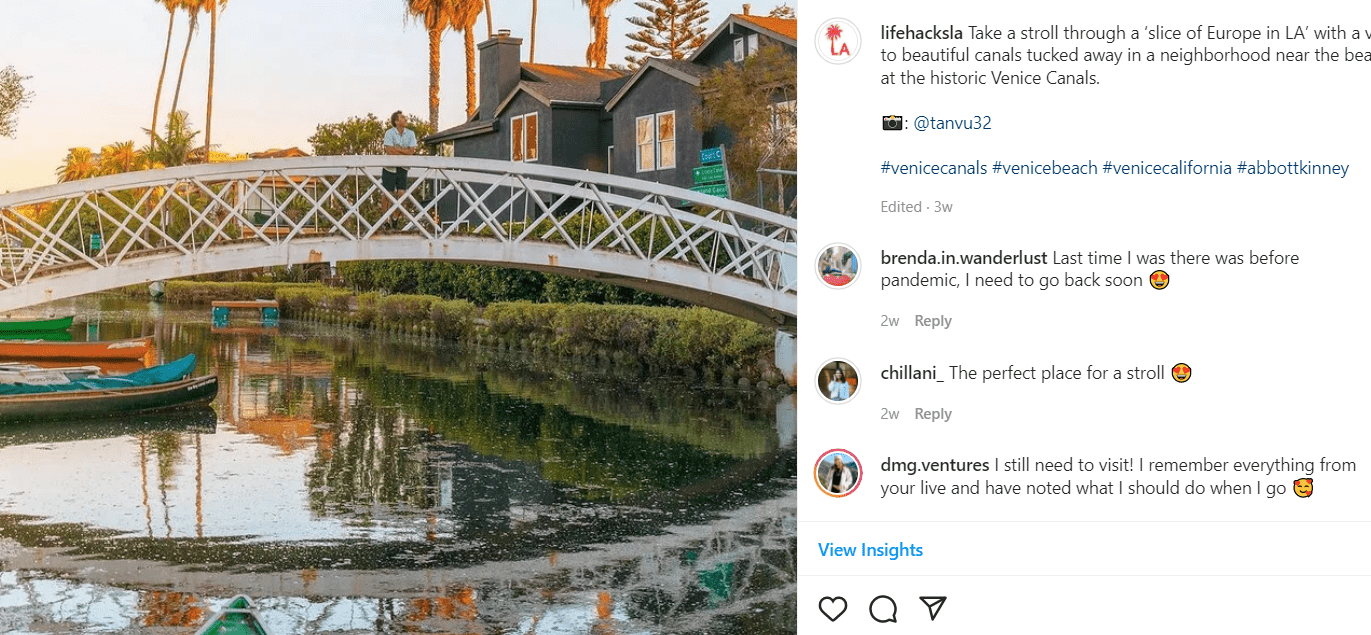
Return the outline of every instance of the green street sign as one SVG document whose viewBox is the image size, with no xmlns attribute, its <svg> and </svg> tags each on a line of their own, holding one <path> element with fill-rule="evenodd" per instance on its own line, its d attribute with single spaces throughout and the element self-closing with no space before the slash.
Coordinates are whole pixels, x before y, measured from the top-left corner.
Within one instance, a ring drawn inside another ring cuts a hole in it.
<svg viewBox="0 0 1371 635">
<path fill-rule="evenodd" d="M 725 169 L 724 165 L 720 164 L 716 164 L 695 168 L 693 171 L 694 183 L 698 185 L 700 184 L 720 182 L 726 180 Z"/>
<path fill-rule="evenodd" d="M 700 150 L 700 163 L 704 164 L 717 163 L 721 162 L 723 159 L 723 151 L 721 147 L 715 147 Z"/>
<path fill-rule="evenodd" d="M 90 252 L 98 252 L 102 246 L 102 239 L 101 235 L 97 233 L 93 233 L 90 237 Z"/>
<path fill-rule="evenodd" d="M 709 185 L 698 185 L 691 188 L 692 191 L 720 197 L 728 197 L 728 189 L 726 184 L 711 184 Z"/>
</svg>

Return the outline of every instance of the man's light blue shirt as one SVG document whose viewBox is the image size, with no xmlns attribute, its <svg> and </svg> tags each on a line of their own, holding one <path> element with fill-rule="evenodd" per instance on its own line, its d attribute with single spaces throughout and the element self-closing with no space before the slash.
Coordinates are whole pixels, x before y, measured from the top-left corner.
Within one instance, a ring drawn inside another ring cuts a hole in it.
<svg viewBox="0 0 1371 635">
<path fill-rule="evenodd" d="M 417 146 L 417 139 L 413 129 L 407 127 L 402 134 L 396 128 L 392 127 L 385 132 L 383 145 L 404 148 L 413 148 Z"/>
</svg>

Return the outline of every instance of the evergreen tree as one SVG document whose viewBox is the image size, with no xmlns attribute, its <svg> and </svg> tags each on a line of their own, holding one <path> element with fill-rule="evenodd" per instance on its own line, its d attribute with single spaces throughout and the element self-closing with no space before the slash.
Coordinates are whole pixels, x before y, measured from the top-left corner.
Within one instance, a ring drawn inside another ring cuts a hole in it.
<svg viewBox="0 0 1371 635">
<path fill-rule="evenodd" d="M 627 18 L 629 23 L 641 29 L 627 35 L 634 42 L 626 47 L 635 55 L 626 56 L 629 68 L 636 69 L 650 57 L 683 59 L 693 52 L 706 41 L 706 25 L 709 13 L 706 0 L 640 0 L 634 4 L 647 12 L 647 16 L 635 16 Z"/>
<path fill-rule="evenodd" d="M 797 19 L 797 14 L 794 8 L 787 4 L 779 4 L 770 11 L 769 17 L 785 19 Z"/>
</svg>

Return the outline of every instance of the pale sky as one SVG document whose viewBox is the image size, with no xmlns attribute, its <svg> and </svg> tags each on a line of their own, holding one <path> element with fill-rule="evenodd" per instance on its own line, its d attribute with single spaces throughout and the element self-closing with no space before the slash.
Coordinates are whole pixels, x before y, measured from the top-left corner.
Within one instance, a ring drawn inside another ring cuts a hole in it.
<svg viewBox="0 0 1371 635">
<path fill-rule="evenodd" d="M 216 55 L 213 143 L 221 150 L 234 153 L 298 146 L 308 152 L 315 126 L 370 112 L 384 119 L 397 108 L 427 118 L 427 35 L 421 24 L 404 20 L 404 0 L 230 0 L 219 19 Z M 0 68 L 14 65 L 35 97 L 18 115 L 17 139 L 0 137 L 0 193 L 55 183 L 56 170 L 70 147 L 98 148 L 111 142 L 133 140 L 138 147 L 145 145 L 166 37 L 167 11 L 155 0 L 67 0 L 60 2 L 4 0 L 0 13 Z M 587 14 L 580 0 L 540 0 L 536 62 L 582 66 L 591 34 Z M 465 64 L 462 34 L 450 31 L 443 39 L 439 125 L 446 128 L 465 121 Z M 178 108 L 189 112 L 192 127 L 204 131 L 208 60 L 208 17 L 202 15 L 201 28 L 193 40 Z M 507 28 L 524 40 L 523 59 L 527 61 L 530 1 L 491 0 L 495 30 Z M 625 18 L 644 13 L 629 0 L 621 0 L 610 8 L 610 62 L 622 62 L 631 27 Z M 184 12 L 176 22 L 159 120 L 160 129 L 170 104 L 186 30 Z M 710 31 L 731 13 L 741 13 L 742 0 L 716 0 L 710 3 Z M 751 1 L 753 14 L 766 14 L 781 1 Z M 484 14 L 475 29 L 477 43 L 487 38 Z"/>
</svg>

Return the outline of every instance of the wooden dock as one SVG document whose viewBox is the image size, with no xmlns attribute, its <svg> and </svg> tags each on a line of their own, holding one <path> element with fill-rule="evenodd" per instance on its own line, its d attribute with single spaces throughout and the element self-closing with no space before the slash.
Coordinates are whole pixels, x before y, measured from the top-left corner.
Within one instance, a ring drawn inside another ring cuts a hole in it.
<svg viewBox="0 0 1371 635">
<path fill-rule="evenodd" d="M 279 319 L 279 302 L 272 300 L 261 299 L 248 301 L 212 301 L 212 319 L 215 327 L 224 327 L 228 325 L 230 315 L 233 310 L 252 309 L 259 311 L 260 320 L 264 326 L 274 327 Z"/>
<path fill-rule="evenodd" d="M 255 309 L 274 308 L 279 309 L 279 302 L 272 300 L 258 299 L 260 300 L 242 301 L 212 301 L 212 308 L 243 309 L 250 308 Z"/>
</svg>

